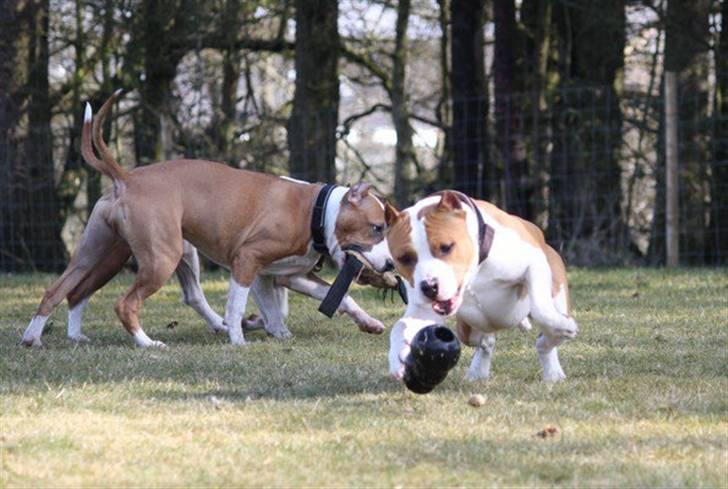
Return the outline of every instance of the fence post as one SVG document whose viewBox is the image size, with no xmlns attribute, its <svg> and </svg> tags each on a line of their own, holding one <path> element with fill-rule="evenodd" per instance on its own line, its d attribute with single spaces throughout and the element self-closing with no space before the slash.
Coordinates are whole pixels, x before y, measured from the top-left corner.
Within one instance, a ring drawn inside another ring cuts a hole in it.
<svg viewBox="0 0 728 489">
<path fill-rule="evenodd" d="M 666 266 L 675 267 L 679 265 L 679 203 L 678 196 L 679 192 L 678 183 L 678 122 L 677 77 L 675 72 L 667 71 L 665 75 L 665 129 L 666 151 L 666 175 L 665 179 L 666 213 Z"/>
</svg>

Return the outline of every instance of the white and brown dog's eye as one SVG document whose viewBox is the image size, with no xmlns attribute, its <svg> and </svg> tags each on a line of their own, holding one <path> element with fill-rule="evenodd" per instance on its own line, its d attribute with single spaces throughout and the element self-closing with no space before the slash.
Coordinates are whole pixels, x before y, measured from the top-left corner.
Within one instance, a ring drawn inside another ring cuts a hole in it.
<svg viewBox="0 0 728 489">
<path fill-rule="evenodd" d="M 455 245 L 454 241 L 453 243 L 445 244 L 441 244 L 439 248 L 440 252 L 442 255 L 446 255 L 450 254 Z"/>
<path fill-rule="evenodd" d="M 380 224 L 374 224 L 376 225 L 372 225 L 372 228 L 373 232 L 377 235 L 382 235 L 384 231 L 385 226 Z"/>
</svg>

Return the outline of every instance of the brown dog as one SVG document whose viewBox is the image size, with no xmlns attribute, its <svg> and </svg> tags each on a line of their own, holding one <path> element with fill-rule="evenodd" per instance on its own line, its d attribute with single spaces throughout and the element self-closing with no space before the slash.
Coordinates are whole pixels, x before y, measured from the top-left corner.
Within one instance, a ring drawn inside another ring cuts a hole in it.
<svg viewBox="0 0 728 489">
<path fill-rule="evenodd" d="M 231 343 L 239 345 L 245 342 L 241 325 L 249 292 L 263 305 L 267 330 L 278 337 L 290 334 L 283 323 L 284 307 L 281 303 L 281 285 L 321 300 L 328 292 L 328 285 L 310 274 L 322 252 L 313 249 L 312 217 L 322 186 L 228 167 L 220 163 L 198 160 L 171 160 L 126 171 L 115 161 L 102 138 L 101 125 L 117 96 L 118 91 L 104 105 L 96 118 L 92 118 L 91 109 L 87 103 L 82 139 L 82 153 L 87 163 L 112 179 L 113 189 L 102 197 L 94 208 L 80 243 L 64 273 L 47 290 L 22 339 L 24 345 L 40 346 L 43 327 L 53 309 L 66 297 L 69 301 L 69 338 L 77 340 L 85 338 L 80 334 L 80 317 L 89 296 L 114 276 L 132 253 L 140 266 L 134 283 L 117 301 L 115 310 L 123 325 L 140 347 L 165 345 L 149 338 L 141 328 L 139 314 L 144 300 L 158 290 L 176 270 L 185 290 L 185 300 L 203 315 L 214 330 L 228 330 Z M 334 186 L 323 203 L 320 241 L 338 266 L 343 266 L 346 249 L 356 249 L 372 269 L 382 272 L 393 267 L 384 236 L 384 205 L 369 190 L 369 184 L 362 183 L 349 188 Z M 196 251 L 186 240 L 214 261 L 231 270 L 230 289 L 223 322 L 209 307 L 199 287 Z M 348 295 L 340 306 L 363 330 L 373 333 L 383 333 L 383 323 L 371 318 Z M 91 137 L 102 159 L 95 157 L 91 144 Z"/>
</svg>

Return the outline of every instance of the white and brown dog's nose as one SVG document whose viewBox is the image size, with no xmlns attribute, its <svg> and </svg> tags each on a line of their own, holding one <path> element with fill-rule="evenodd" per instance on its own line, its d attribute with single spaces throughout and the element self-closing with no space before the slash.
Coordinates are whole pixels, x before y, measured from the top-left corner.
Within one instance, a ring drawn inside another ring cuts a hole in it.
<svg viewBox="0 0 728 489">
<path fill-rule="evenodd" d="M 429 278 L 420 282 L 420 289 L 425 297 L 431 300 L 436 300 L 438 293 L 438 283 L 437 278 Z"/>
</svg>

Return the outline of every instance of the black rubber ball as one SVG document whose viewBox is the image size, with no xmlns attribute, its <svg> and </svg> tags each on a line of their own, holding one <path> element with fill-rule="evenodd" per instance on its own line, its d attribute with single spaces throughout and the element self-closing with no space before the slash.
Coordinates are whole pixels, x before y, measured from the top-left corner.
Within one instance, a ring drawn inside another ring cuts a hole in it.
<svg viewBox="0 0 728 489">
<path fill-rule="evenodd" d="M 410 353 L 404 361 L 405 365 L 404 382 L 408 389 L 416 393 L 423 394 L 431 391 L 446 378 L 448 371 L 457 364 L 460 354 L 460 342 L 452 331 L 444 326 L 430 325 L 419 331 L 413 339 Z"/>
</svg>

